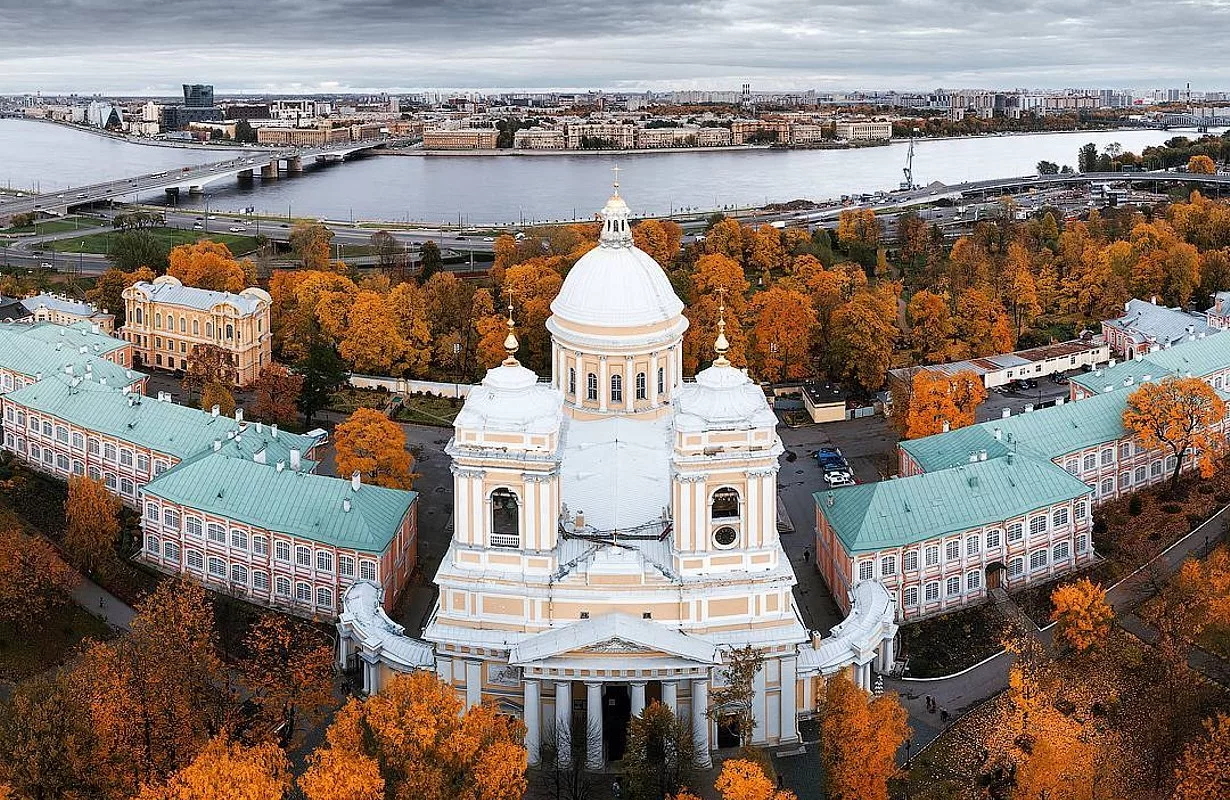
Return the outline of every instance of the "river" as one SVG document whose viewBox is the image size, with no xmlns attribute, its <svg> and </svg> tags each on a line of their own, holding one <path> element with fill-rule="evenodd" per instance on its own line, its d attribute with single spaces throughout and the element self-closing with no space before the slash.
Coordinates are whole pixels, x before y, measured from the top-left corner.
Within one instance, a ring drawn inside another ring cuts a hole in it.
<svg viewBox="0 0 1230 800">
<path fill-rule="evenodd" d="M 623 192 L 638 213 L 656 215 L 691 207 L 709 209 L 895 189 L 902 176 L 907 144 L 900 140 L 888 146 L 846 150 L 756 150 L 694 151 L 625 155 L 447 156 L 368 156 L 344 163 L 316 168 L 299 175 L 244 187 L 226 180 L 208 187 L 205 197 L 180 197 L 181 205 L 233 211 L 252 205 L 261 213 L 341 219 L 372 219 L 456 223 L 460 215 L 466 224 L 552 220 L 587 216 L 600 207 L 609 191 L 610 168 L 618 163 Z M 0 181 L 11 187 L 48 191 L 225 158 L 217 151 L 139 145 L 45 123 L 0 119 Z M 1188 132 L 1149 130 L 1018 135 L 919 141 L 915 144 L 914 175 L 917 183 L 952 183 L 1033 173 L 1038 160 L 1075 165 L 1079 146 L 1091 141 L 1102 147 L 1114 141 L 1133 152 Z M 143 201 L 162 201 L 162 195 L 136 198 Z"/>
</svg>

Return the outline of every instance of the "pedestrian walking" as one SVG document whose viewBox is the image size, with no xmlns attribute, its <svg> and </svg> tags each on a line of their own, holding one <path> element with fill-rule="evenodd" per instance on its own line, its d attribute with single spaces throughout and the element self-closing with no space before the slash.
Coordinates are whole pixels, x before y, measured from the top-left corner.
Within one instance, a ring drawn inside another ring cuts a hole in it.
<svg viewBox="0 0 1230 800">
<path fill-rule="evenodd" d="M 941 709 L 940 714 L 941 712 L 941 722 L 945 724 L 949 721 L 949 712 L 945 709 Z"/>
<path fill-rule="evenodd" d="M 805 548 L 803 553 L 804 561 L 805 563 L 809 563 L 810 557 L 810 550 L 807 548 Z"/>
</svg>

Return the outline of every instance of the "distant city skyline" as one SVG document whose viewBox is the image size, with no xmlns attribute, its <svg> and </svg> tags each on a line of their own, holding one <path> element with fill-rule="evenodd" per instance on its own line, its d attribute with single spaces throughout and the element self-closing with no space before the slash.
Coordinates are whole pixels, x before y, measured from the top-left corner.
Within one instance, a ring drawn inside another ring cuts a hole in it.
<svg viewBox="0 0 1230 800">
<path fill-rule="evenodd" d="M 121 0 L 80 0 L 71 4 L 29 4 L 0 0 L 0 93 L 175 95 L 184 81 L 213 83 L 219 94 L 412 92 L 425 90 L 550 91 L 734 90 L 747 81 L 758 91 L 930 90 L 936 88 L 1175 88 L 1191 82 L 1194 92 L 1230 88 L 1230 71 L 1211 32 L 1230 29 L 1230 6 L 1217 0 L 1089 2 L 1081 5 L 1050 0 L 947 2 L 943 0 L 870 0 L 856 5 L 802 0 L 694 0 L 683 5 L 627 0 L 619 3 L 581 4 L 539 0 L 529 7 L 486 0 L 438 3 L 421 0 L 359 0 L 346 4 L 277 0 L 256 8 L 230 0 L 206 4 L 176 0 L 145 7 Z"/>
</svg>

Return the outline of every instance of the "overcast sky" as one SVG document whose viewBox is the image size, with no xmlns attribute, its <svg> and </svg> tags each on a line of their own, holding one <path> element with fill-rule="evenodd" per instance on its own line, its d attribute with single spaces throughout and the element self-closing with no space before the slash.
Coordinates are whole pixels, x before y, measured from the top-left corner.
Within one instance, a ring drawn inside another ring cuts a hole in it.
<svg viewBox="0 0 1230 800">
<path fill-rule="evenodd" d="M 973 87 L 1179 87 L 1190 81 L 1194 89 L 1230 89 L 1230 63 L 1223 48 L 1230 29 L 1230 0 L 664 0 L 89 0 L 0 0 L 0 92 L 63 91 L 146 94 L 177 94 L 181 82 L 214 83 L 219 93 L 476 88 L 736 89 L 747 80 L 754 90 Z"/>
</svg>

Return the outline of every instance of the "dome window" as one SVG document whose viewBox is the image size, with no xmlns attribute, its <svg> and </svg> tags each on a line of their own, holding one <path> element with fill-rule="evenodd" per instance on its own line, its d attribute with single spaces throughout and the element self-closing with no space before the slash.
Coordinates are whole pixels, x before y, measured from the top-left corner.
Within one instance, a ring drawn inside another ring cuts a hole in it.
<svg viewBox="0 0 1230 800">
<path fill-rule="evenodd" d="M 516 495 L 508 489 L 502 488 L 494 491 L 491 496 L 491 527 L 490 544 L 494 547 L 505 547 L 520 548 L 519 505 Z"/>
<path fill-rule="evenodd" d="M 724 526 L 714 531 L 713 538 L 714 543 L 718 548 L 725 549 L 732 547 L 736 544 L 738 537 L 736 530 L 732 527 L 728 526 Z"/>
<path fill-rule="evenodd" d="M 636 376 L 635 393 L 636 400 L 647 400 L 647 380 L 645 372 L 639 372 Z"/>
<path fill-rule="evenodd" d="M 726 519 L 737 519 L 740 515 L 740 501 L 738 492 L 732 488 L 723 488 L 714 492 L 711 509 L 711 516 L 713 520 Z"/>
<path fill-rule="evenodd" d="M 586 399 L 590 401 L 598 401 L 598 377 L 593 373 L 588 373 L 587 378 L 587 388 Z"/>
<path fill-rule="evenodd" d="M 623 395 L 622 376 L 617 374 L 611 377 L 611 401 L 617 403 L 623 401 Z"/>
</svg>

